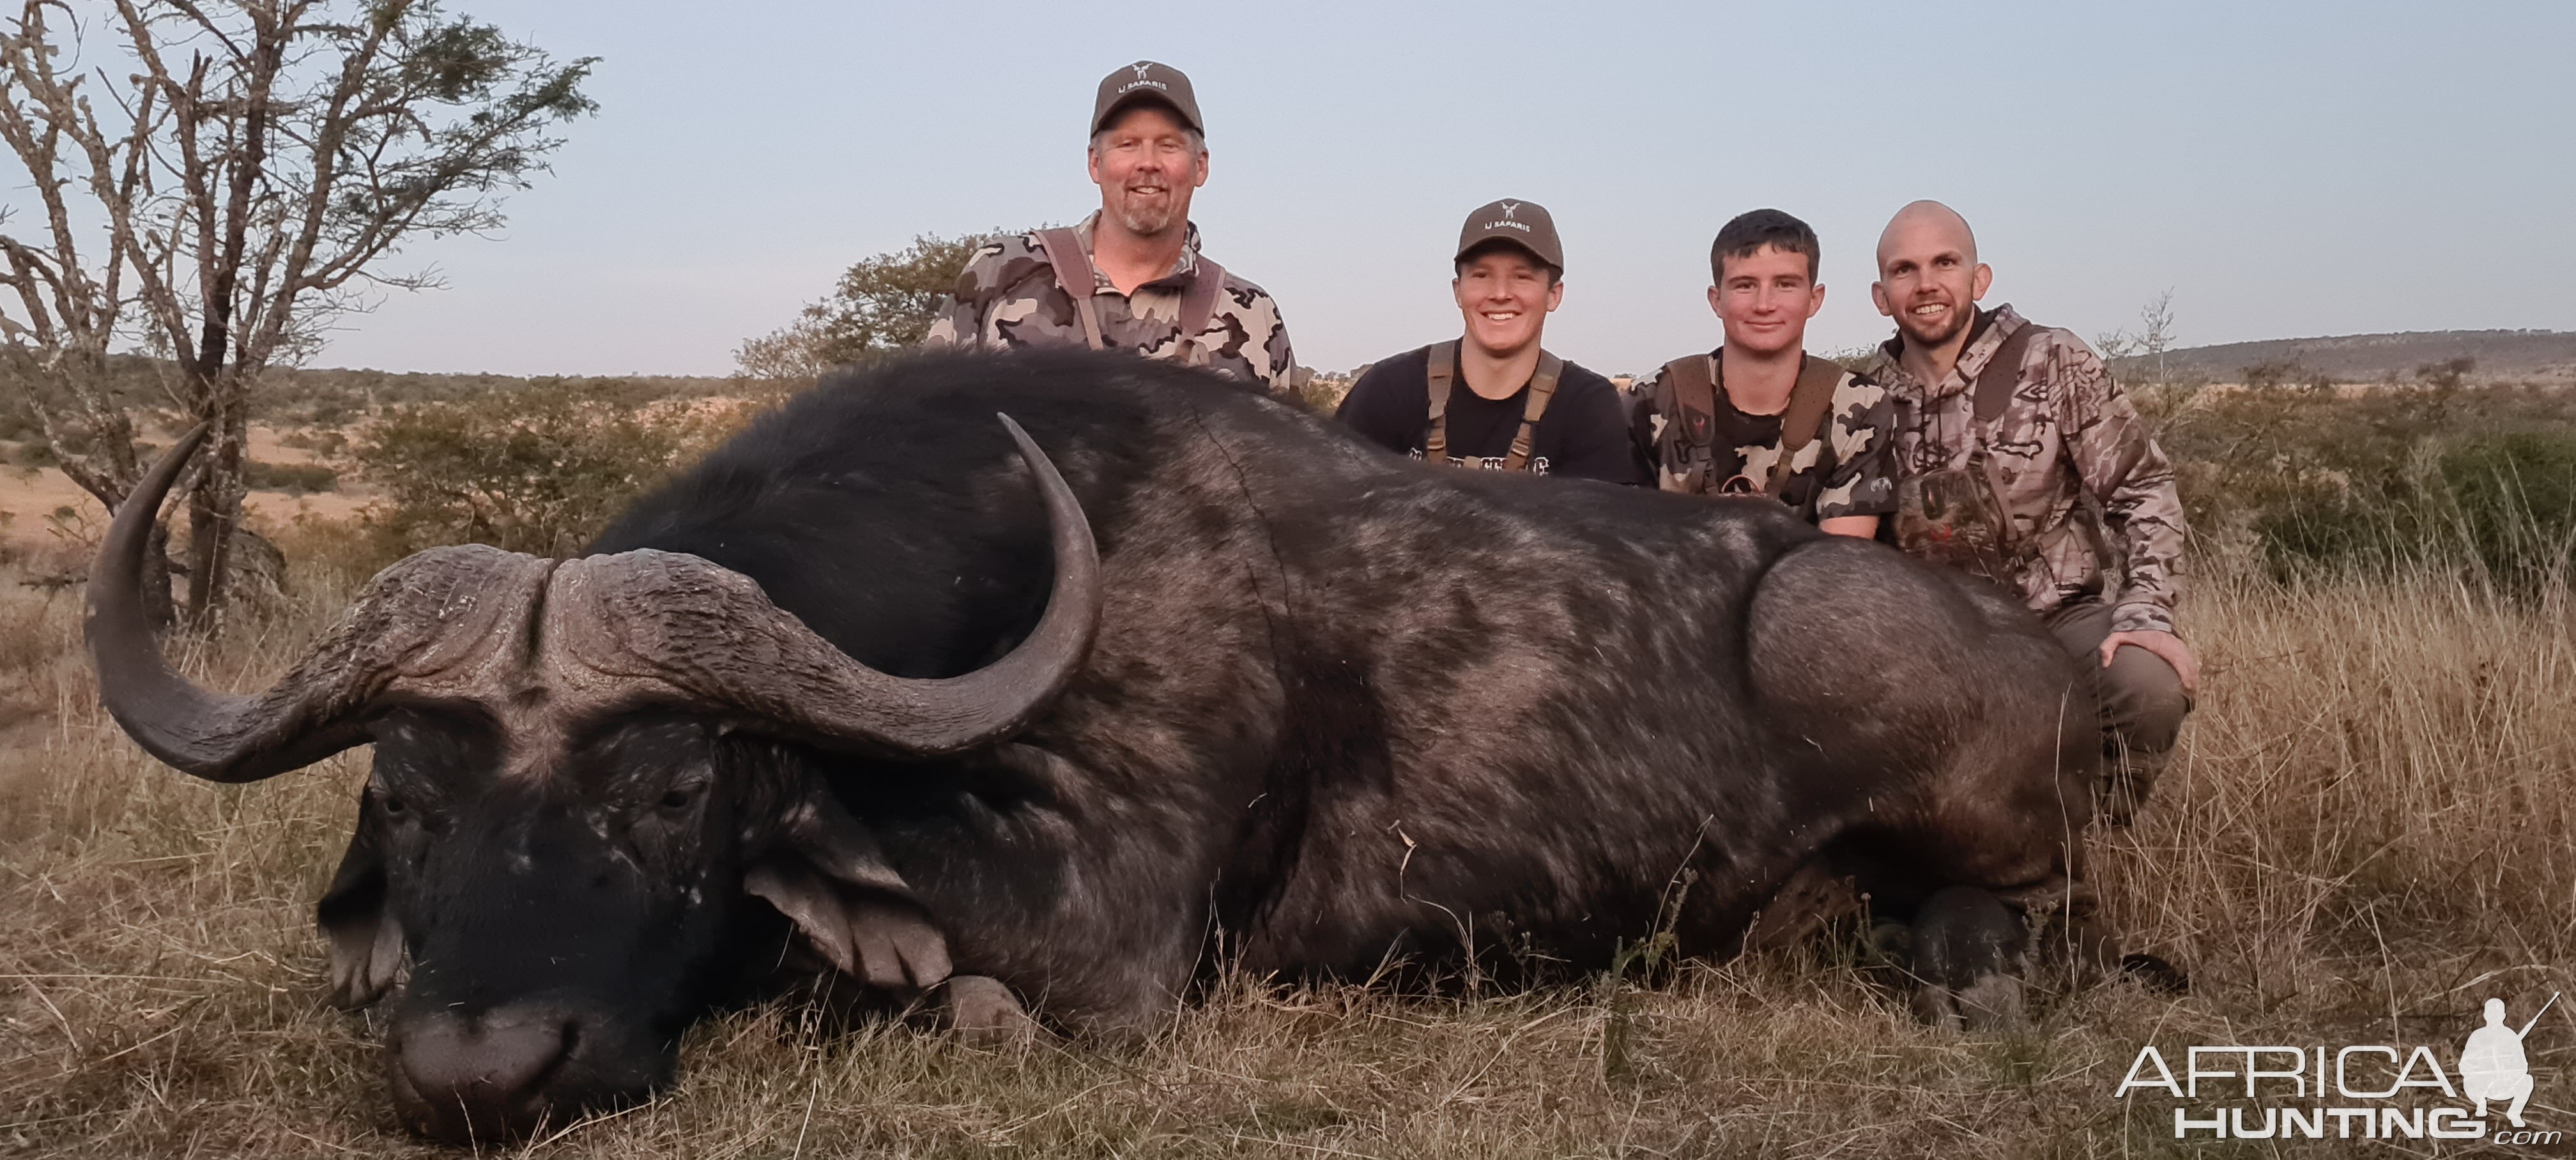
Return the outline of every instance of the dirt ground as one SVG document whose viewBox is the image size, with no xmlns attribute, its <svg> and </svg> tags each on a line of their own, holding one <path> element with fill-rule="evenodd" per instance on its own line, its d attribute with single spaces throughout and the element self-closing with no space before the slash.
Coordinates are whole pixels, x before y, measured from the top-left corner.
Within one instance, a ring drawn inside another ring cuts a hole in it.
<svg viewBox="0 0 2576 1160">
<path fill-rule="evenodd" d="M 92 538 L 105 527 L 106 513 L 96 500 L 58 469 L 16 466 L 14 445 L 0 444 L 0 491 L 0 554 L 45 557 L 61 554 L 66 534 L 77 540 L 85 533 Z M 345 520 L 355 515 L 374 495 L 362 482 L 345 471 L 332 491 L 300 493 L 254 489 L 244 500 L 253 527 L 275 528 L 290 525 L 299 518 Z M 257 423 L 249 428 L 248 453 L 253 461 L 286 464 L 324 463 L 324 456 L 279 441 L 290 433 Z M 157 445 L 168 445 L 169 432 L 148 432 L 143 438 Z M 73 516 L 59 524 L 47 518 L 68 508 Z"/>
</svg>

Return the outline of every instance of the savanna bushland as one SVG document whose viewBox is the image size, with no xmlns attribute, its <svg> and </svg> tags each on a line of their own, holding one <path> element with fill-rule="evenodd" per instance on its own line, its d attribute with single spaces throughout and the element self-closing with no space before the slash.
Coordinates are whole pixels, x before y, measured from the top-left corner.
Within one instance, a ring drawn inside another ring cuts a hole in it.
<svg viewBox="0 0 2576 1160">
<path fill-rule="evenodd" d="M 2398 383 L 2342 384 L 2294 364 L 2260 364 L 2215 385 L 2161 371 L 2132 352 L 2121 367 L 2180 465 L 2198 548 L 2184 628 L 2207 662 L 2204 686 L 2178 758 L 2135 827 L 2093 837 L 2094 874 L 2132 942 L 2189 974 L 2184 995 L 2120 979 L 2046 991 L 2025 1030 L 1973 1035 L 1924 1028 L 1851 930 L 1732 963 L 1667 962 L 1651 941 L 1587 984 L 1504 993 L 1463 982 L 1434 996 L 1220 975 L 1141 1047 L 1056 1041 L 990 1051 L 892 1022 L 838 1030 L 784 1004 L 730 1013 L 691 1031 L 679 1084 L 653 1103 L 555 1129 L 506 1152 L 566 1156 L 2058 1156 L 2448 1154 L 2514 1150 L 2477 1141 L 2175 1143 L 2169 1099 L 2111 1097 L 2142 1046 L 2430 1044 L 2447 1068 L 2486 996 L 2505 997 L 2517 1023 L 2555 991 L 2576 991 L 2576 666 L 2568 587 L 2576 520 L 2576 394 L 2485 380 L 2456 362 L 2405 368 Z M 97 522 L 75 511 L 0 530 L 0 1154 L 101 1156 L 427 1154 L 390 1121 L 370 1018 L 330 1011 L 311 911 L 350 829 L 365 753 L 239 788 L 191 781 L 143 757 L 101 713 L 79 639 L 79 571 Z M 305 469 L 299 499 L 288 471 L 251 517 L 287 562 L 284 588 L 212 634 L 173 634 L 181 667 L 216 688 L 263 687 L 382 562 L 431 543 L 477 538 L 534 551 L 570 551 L 623 500 L 763 405 L 739 384 L 604 380 L 485 383 L 311 374 L 275 390 L 249 445 Z M 2576 1023 L 2552 1014 L 2531 1033 L 2535 1126 L 2576 1129 Z M 40 434 L 8 430 L 6 487 L 35 486 L 44 472 Z M 143 435 L 166 443 L 175 413 Z"/>
</svg>

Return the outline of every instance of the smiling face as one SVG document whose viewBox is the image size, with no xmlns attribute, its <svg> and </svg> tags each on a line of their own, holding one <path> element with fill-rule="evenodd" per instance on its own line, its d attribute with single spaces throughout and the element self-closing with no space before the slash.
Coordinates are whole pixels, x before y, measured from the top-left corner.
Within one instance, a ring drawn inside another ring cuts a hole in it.
<svg viewBox="0 0 2576 1160">
<path fill-rule="evenodd" d="M 1805 324 L 1822 308 L 1825 288 L 1814 281 L 1809 256 L 1768 244 L 1747 255 L 1720 257 L 1720 282 L 1709 290 L 1709 302 L 1723 323 L 1726 345 L 1755 354 L 1778 354 L 1802 349 Z"/>
<path fill-rule="evenodd" d="M 1091 178 L 1101 189 L 1103 216 L 1137 237 L 1153 237 L 1186 226 L 1192 194 L 1208 177 L 1208 155 L 1201 137 L 1166 106 L 1142 102 L 1124 110 L 1093 138 L 1088 165 Z"/>
<path fill-rule="evenodd" d="M 1540 340 L 1546 314 L 1557 309 L 1562 300 L 1563 284 L 1551 268 L 1519 246 L 1499 243 L 1473 250 L 1458 263 L 1452 291 L 1464 318 L 1466 338 L 1492 357 L 1507 358 L 1535 346 Z"/>
<path fill-rule="evenodd" d="M 1975 318 L 1975 303 L 1984 296 L 1991 280 L 1991 270 L 1977 261 L 1975 239 L 1959 215 L 1936 203 L 1918 202 L 1901 211 L 1883 234 L 1876 254 L 1881 275 L 1872 288 L 1872 300 L 1882 314 L 1891 318 L 1909 343 L 1926 348 L 1940 347 L 1961 337 Z"/>
</svg>

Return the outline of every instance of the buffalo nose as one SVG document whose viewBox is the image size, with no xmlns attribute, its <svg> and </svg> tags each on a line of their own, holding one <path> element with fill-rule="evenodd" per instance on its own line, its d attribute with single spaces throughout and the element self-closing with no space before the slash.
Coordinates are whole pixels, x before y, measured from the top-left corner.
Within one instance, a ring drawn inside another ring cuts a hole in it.
<svg viewBox="0 0 2576 1160">
<path fill-rule="evenodd" d="M 396 1099 L 423 1134 L 455 1143 L 521 1135 L 533 1129 L 547 1110 L 541 1089 L 572 1048 L 573 1026 L 562 1017 L 504 1011 L 477 1018 L 443 1013 L 427 1016 L 404 1029 L 396 1063 Z"/>
</svg>

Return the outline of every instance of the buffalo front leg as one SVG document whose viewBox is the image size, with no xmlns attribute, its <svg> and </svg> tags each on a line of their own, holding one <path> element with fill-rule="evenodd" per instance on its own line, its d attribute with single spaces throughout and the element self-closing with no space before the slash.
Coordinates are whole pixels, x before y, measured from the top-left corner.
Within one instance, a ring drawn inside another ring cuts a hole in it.
<svg viewBox="0 0 2576 1160">
<path fill-rule="evenodd" d="M 997 1048 L 1031 1044 L 1044 1034 L 1043 1028 L 1028 1012 L 1008 986 L 991 977 L 975 975 L 954 975 L 940 986 L 939 1004 L 947 1026 L 965 1041 L 978 1047 Z"/>
</svg>

